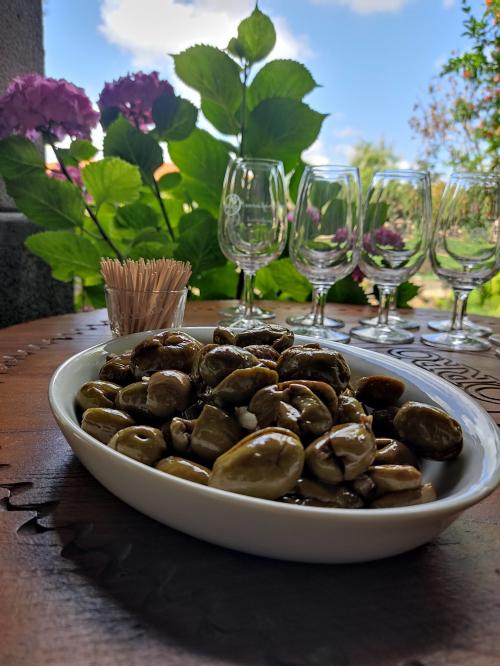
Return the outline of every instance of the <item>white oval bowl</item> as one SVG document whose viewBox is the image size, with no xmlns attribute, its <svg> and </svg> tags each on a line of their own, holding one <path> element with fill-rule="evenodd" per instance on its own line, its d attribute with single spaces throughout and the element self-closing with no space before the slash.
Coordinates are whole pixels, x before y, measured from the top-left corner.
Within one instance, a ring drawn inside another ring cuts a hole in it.
<svg viewBox="0 0 500 666">
<path fill-rule="evenodd" d="M 407 387 L 403 400 L 421 400 L 441 407 L 458 420 L 464 430 L 464 449 L 459 458 L 451 463 L 425 462 L 422 470 L 425 481 L 432 481 L 438 493 L 437 501 L 417 506 L 386 509 L 340 509 L 304 507 L 244 496 L 196 484 L 164 473 L 144 465 L 105 446 L 80 428 L 75 411 L 75 395 L 84 381 L 95 380 L 108 352 L 120 353 L 131 348 L 151 332 L 134 334 L 92 347 L 68 359 L 54 372 L 49 389 L 50 404 L 57 422 L 77 457 L 93 476 L 112 493 L 137 510 L 175 529 L 216 544 L 257 555 L 306 562 L 337 563 L 368 561 L 402 553 L 430 541 L 453 522 L 463 511 L 491 493 L 500 481 L 500 439 L 496 425 L 479 405 L 458 388 L 429 372 L 375 352 L 321 340 L 322 347 L 340 351 L 348 361 L 354 377 L 369 374 L 390 374 L 403 380 Z M 203 342 L 212 341 L 213 327 L 188 327 L 183 330 Z M 306 342 L 312 339 L 298 336 L 297 342 Z"/>
</svg>

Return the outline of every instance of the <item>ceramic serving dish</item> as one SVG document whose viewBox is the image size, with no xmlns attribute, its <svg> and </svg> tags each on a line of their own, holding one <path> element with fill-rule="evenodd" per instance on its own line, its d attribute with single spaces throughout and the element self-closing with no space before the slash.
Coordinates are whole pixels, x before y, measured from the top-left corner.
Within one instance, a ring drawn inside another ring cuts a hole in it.
<svg viewBox="0 0 500 666">
<path fill-rule="evenodd" d="M 74 356 L 62 364 L 54 374 L 49 387 L 50 404 L 58 424 L 76 455 L 89 472 L 112 493 L 134 508 L 166 525 L 215 544 L 262 556 L 307 562 L 339 563 L 367 561 L 399 554 L 430 541 L 446 528 L 465 510 L 492 492 L 500 480 L 500 440 L 497 427 L 483 409 L 462 391 L 431 373 L 378 353 L 322 340 L 323 347 L 340 351 L 347 359 L 354 377 L 372 374 L 390 374 L 403 380 L 407 388 L 402 400 L 419 400 L 442 407 L 460 422 L 464 432 L 464 449 L 459 458 L 451 463 L 425 462 L 422 469 L 424 480 L 433 482 L 438 494 L 437 501 L 417 506 L 387 509 L 340 509 L 304 507 L 239 495 L 200 485 L 160 472 L 112 450 L 83 431 L 78 424 L 75 408 L 75 394 L 84 382 L 95 379 L 108 353 L 120 353 L 131 348 L 149 333 L 138 333 L 95 346 Z M 212 341 L 213 327 L 183 329 L 202 342 Z M 296 342 L 311 341 L 297 335 Z"/>
</svg>

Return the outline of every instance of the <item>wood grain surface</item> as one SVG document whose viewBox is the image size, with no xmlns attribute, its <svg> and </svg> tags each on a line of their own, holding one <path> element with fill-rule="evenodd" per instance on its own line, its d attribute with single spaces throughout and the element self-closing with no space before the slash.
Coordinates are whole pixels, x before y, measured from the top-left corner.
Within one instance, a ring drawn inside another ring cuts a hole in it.
<svg viewBox="0 0 500 666">
<path fill-rule="evenodd" d="M 46 387 L 55 368 L 71 355 L 109 337 L 104 311 L 54 317 L 0 330 L 0 666 L 62 665 L 101 666 L 152 664 L 206 666 L 228 664 L 249 666 L 488 666 L 500 663 L 500 490 L 466 513 L 432 543 L 402 556 L 367 564 L 332 566 L 279 562 L 237 553 L 201 542 L 152 521 L 122 503 L 100 486 L 77 461 L 50 415 Z M 500 424 L 500 361 L 493 351 L 479 354 L 455 354 L 437 351 L 419 343 L 414 344 L 390 348 L 371 345 L 375 349 L 434 372 L 469 392 Z M 188 304 L 185 325 L 215 324 L 221 303 L 194 303 Z M 348 328 L 371 309 L 340 305 L 328 307 L 329 313 L 345 320 Z M 273 303 L 279 319 L 308 309 L 305 305 Z M 421 310 L 416 313 L 424 332 L 426 321 L 437 313 Z M 483 322 L 500 331 L 499 321 L 483 318 Z"/>
</svg>

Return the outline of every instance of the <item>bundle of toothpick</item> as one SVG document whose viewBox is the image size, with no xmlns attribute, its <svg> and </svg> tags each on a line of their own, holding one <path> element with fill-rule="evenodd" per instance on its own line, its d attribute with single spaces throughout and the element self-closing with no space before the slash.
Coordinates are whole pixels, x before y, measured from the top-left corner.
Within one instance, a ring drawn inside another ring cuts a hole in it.
<svg viewBox="0 0 500 666">
<path fill-rule="evenodd" d="M 107 289 L 108 312 L 112 328 L 122 335 L 135 332 L 169 327 L 174 316 L 185 288 L 191 275 L 191 263 L 171 259 L 137 260 L 126 259 L 123 263 L 117 259 L 101 259 L 101 270 Z"/>
</svg>

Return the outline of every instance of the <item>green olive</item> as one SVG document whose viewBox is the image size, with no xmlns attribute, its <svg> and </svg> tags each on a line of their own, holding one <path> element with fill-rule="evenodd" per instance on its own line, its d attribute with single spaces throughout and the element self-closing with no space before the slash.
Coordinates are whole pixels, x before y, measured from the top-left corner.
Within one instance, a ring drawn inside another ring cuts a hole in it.
<svg viewBox="0 0 500 666">
<path fill-rule="evenodd" d="M 234 344 L 240 347 L 244 347 L 266 345 L 272 346 L 277 352 L 281 352 L 290 347 L 294 341 L 294 333 L 288 328 L 278 325 L 270 324 L 272 325 L 265 325 L 247 330 L 236 334 Z"/>
<path fill-rule="evenodd" d="M 131 364 L 136 377 L 140 378 L 145 374 L 149 374 L 162 370 L 178 370 L 190 374 L 197 352 L 203 345 L 185 332 L 172 330 L 142 340 L 134 349 L 131 356 Z"/>
<path fill-rule="evenodd" d="M 417 402 L 410 401 L 404 404 L 397 412 L 394 423 L 400 439 L 410 445 L 418 455 L 435 460 L 451 460 L 457 458 L 462 449 L 463 443 L 462 429 L 456 420 L 439 408 Z"/>
<path fill-rule="evenodd" d="M 175 414 L 181 412 L 187 408 L 191 401 L 193 387 L 189 375 L 177 370 L 165 370 L 156 372 L 151 376 L 147 385 L 147 400 L 146 402 L 148 411 L 156 417 L 169 418 Z"/>
<path fill-rule="evenodd" d="M 149 426 L 139 425 L 135 425 L 118 431 L 108 443 L 109 447 L 127 456 L 147 465 L 154 465 L 165 453 L 167 448 L 162 434 L 160 430 Z"/>
<path fill-rule="evenodd" d="M 252 354 L 244 349 L 231 345 L 221 345 L 210 348 L 200 359 L 197 365 L 197 369 L 202 380 L 209 386 L 213 387 L 220 383 L 227 376 L 237 369 L 254 367 L 259 365 L 259 360 Z"/>
<path fill-rule="evenodd" d="M 120 430 L 136 424 L 130 415 L 122 411 L 108 408 L 89 408 L 83 413 L 81 426 L 83 430 L 105 444 L 107 444 L 114 435 Z"/>
<path fill-rule="evenodd" d="M 359 495 L 342 485 L 331 485 L 305 478 L 301 478 L 296 484 L 295 491 L 302 500 L 298 503 L 308 506 L 314 506 L 334 508 L 346 508 L 353 509 L 363 507 L 363 502 Z"/>
<path fill-rule="evenodd" d="M 276 499 L 291 491 L 300 477 L 304 462 L 304 450 L 299 438 L 291 431 L 281 428 L 265 428 L 249 435 L 239 442 L 215 461 L 209 480 L 209 486 L 245 495 L 268 499 Z"/>
<path fill-rule="evenodd" d="M 355 393 L 355 397 L 361 402 L 373 408 L 383 408 L 397 403 L 403 394 L 405 389 L 405 384 L 400 380 L 390 376 L 380 375 L 372 375 L 374 376 L 362 377 L 357 383 Z"/>
<path fill-rule="evenodd" d="M 350 370 L 343 356 L 338 352 L 329 350 L 301 347 L 291 347 L 282 353 L 278 362 L 278 370 L 280 381 L 293 380 L 297 379 L 322 381 L 332 386 L 338 395 L 346 388 L 350 378 Z"/>
<path fill-rule="evenodd" d="M 437 497 L 436 493 L 431 483 L 427 483 L 416 489 L 388 493 L 373 501 L 370 506 L 372 508 L 393 508 L 405 506 L 411 506 L 430 502 L 435 500 Z"/>
<path fill-rule="evenodd" d="M 354 397 L 342 393 L 338 398 L 338 413 L 337 420 L 338 424 L 349 423 L 362 423 L 366 417 L 366 413 L 361 403 Z"/>
<path fill-rule="evenodd" d="M 352 480 L 367 470 L 373 462 L 376 451 L 376 444 L 372 431 L 364 424 L 350 423 L 335 426 L 313 442 L 306 449 L 306 463 L 310 470 L 318 479 L 327 483 L 338 483 L 344 480 Z"/>
<path fill-rule="evenodd" d="M 114 356 L 108 359 L 101 368 L 99 374 L 99 379 L 124 386 L 134 381 L 134 375 L 131 367 L 129 354 L 123 354 L 125 355 Z"/>
<path fill-rule="evenodd" d="M 257 391 L 266 386 L 276 384 L 278 380 L 278 376 L 277 372 L 265 367 L 251 367 L 249 368 L 242 368 L 234 370 L 217 384 L 212 393 L 213 399 L 216 404 L 222 406 L 226 404 L 231 405 L 240 406 L 248 403 Z"/>
<path fill-rule="evenodd" d="M 408 490 L 413 490 L 420 487 L 421 483 L 421 473 L 414 467 L 410 465 L 377 465 L 369 468 L 368 473 L 375 485 L 376 491 L 379 496 L 391 492 L 396 492 Z"/>
<path fill-rule="evenodd" d="M 115 401 L 118 408 L 124 411 L 126 411 L 138 417 L 143 416 L 147 416 L 150 414 L 147 406 L 147 397 L 148 381 L 142 381 L 140 382 L 135 382 L 124 387 L 118 392 Z"/>
<path fill-rule="evenodd" d="M 376 438 L 377 450 L 375 456 L 374 465 L 407 465 L 418 466 L 418 461 L 416 456 L 409 446 L 397 440 L 389 438 Z"/>
<path fill-rule="evenodd" d="M 242 435 L 242 431 L 237 421 L 230 415 L 221 409 L 211 405 L 205 405 L 199 417 L 193 421 L 192 430 L 190 438 L 190 447 L 193 452 L 204 459 L 213 461 L 239 441 Z"/>
<path fill-rule="evenodd" d="M 208 481 L 210 473 L 210 469 L 200 464 L 178 457 L 170 456 L 159 461 L 155 466 L 155 468 L 167 474 L 185 479 L 189 481 L 203 485 L 208 485 Z"/>
<path fill-rule="evenodd" d="M 76 401 L 79 407 L 83 410 L 93 407 L 102 407 L 113 408 L 115 403 L 115 399 L 117 392 L 121 389 L 120 385 L 111 382 L 99 380 L 96 380 L 85 383 L 79 390 L 76 397 Z"/>
<path fill-rule="evenodd" d="M 397 438 L 397 433 L 394 424 L 394 419 L 399 407 L 394 405 L 383 409 L 377 410 L 373 410 L 372 414 L 372 428 L 376 437 L 383 438 Z"/>
</svg>

